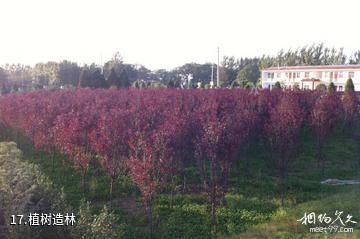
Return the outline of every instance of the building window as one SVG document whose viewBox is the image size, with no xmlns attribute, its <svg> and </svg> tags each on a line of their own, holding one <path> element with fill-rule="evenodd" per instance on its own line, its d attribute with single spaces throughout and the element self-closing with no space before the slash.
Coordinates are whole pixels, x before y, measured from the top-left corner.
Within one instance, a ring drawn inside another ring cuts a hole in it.
<svg viewBox="0 0 360 239">
<path fill-rule="evenodd" d="M 353 79 L 354 77 L 354 72 L 349 72 L 349 78 Z"/>
<path fill-rule="evenodd" d="M 335 72 L 334 75 L 335 80 L 337 80 L 338 76 L 338 72 Z"/>
<path fill-rule="evenodd" d="M 296 75 L 297 78 L 300 78 L 300 72 L 297 72 Z"/>
<path fill-rule="evenodd" d="M 268 73 L 268 78 L 271 79 L 275 78 L 274 77 L 274 73 L 272 73 L 268 72 L 267 75 Z"/>
<path fill-rule="evenodd" d="M 329 72 L 325 72 L 325 78 L 328 78 L 329 76 Z"/>
<path fill-rule="evenodd" d="M 330 72 L 330 80 L 334 79 L 333 78 L 333 72 Z"/>
<path fill-rule="evenodd" d="M 309 78 L 309 72 L 305 72 L 305 78 Z"/>
<path fill-rule="evenodd" d="M 323 72 L 319 72 L 319 77 L 321 80 L 323 73 Z"/>
<path fill-rule="evenodd" d="M 279 71 L 277 74 L 277 78 L 280 78 L 281 77 L 281 73 Z"/>
<path fill-rule="evenodd" d="M 338 78 L 339 76 L 339 78 L 343 78 L 343 72 L 339 72 Z"/>
<path fill-rule="evenodd" d="M 297 73 L 293 72 L 293 78 L 296 78 L 296 74 Z"/>
</svg>

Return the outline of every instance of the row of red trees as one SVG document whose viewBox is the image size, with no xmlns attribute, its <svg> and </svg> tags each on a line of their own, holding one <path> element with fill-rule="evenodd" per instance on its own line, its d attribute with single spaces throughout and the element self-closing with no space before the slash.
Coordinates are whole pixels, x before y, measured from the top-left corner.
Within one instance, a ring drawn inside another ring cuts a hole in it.
<svg viewBox="0 0 360 239">
<path fill-rule="evenodd" d="M 357 116 L 357 101 L 354 93 L 348 93 L 344 96 L 340 96 L 335 93 L 327 93 L 303 91 L 262 91 L 255 93 L 244 90 L 180 90 L 164 89 L 142 90 L 84 90 L 51 92 L 47 91 L 0 97 L 0 120 L 3 127 L 15 129 L 30 138 L 36 148 L 44 149 L 50 152 L 58 151 L 66 155 L 73 165 L 81 171 L 83 178 L 81 185 L 85 185 L 85 177 L 92 159 L 98 158 L 102 167 L 111 179 L 110 192 L 111 198 L 113 184 L 119 175 L 126 173 L 131 176 L 143 195 L 145 205 L 151 220 L 153 198 L 168 185 L 174 186 L 174 176 L 182 173 L 189 163 L 196 162 L 205 190 L 209 197 L 213 226 L 212 230 L 216 234 L 216 208 L 220 205 L 229 186 L 228 178 L 231 167 L 245 148 L 261 139 L 269 143 L 273 160 L 279 171 L 280 183 L 285 184 L 290 160 L 297 151 L 301 129 L 305 127 L 313 127 L 318 144 L 318 158 L 321 163 L 323 159 L 322 150 L 328 136 L 338 122 L 348 126 L 353 124 Z"/>
</svg>

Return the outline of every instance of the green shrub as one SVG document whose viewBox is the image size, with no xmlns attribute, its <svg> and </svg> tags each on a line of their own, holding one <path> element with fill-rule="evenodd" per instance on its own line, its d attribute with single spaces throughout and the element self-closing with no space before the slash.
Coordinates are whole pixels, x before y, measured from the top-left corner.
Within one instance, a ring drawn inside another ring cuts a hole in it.
<svg viewBox="0 0 360 239">
<path fill-rule="evenodd" d="M 187 239 L 195 238 L 200 239 L 207 239 L 211 237 L 210 232 L 210 222 L 208 214 L 206 205 L 191 204 L 187 204 L 182 206 L 175 206 L 171 209 L 165 206 L 159 206 L 155 208 L 158 215 L 162 213 L 162 222 L 161 227 L 159 231 L 159 238 L 164 239 L 178 239 L 176 238 Z"/>
<path fill-rule="evenodd" d="M 225 196 L 226 208 L 231 209 L 237 210 L 240 209 L 244 209 L 252 211 L 255 211 L 264 214 L 271 214 L 276 211 L 277 207 L 274 203 L 257 199 L 258 198 L 247 198 L 242 195 L 236 194 L 229 194 Z"/>
<path fill-rule="evenodd" d="M 346 81 L 345 88 L 345 92 L 351 92 L 355 91 L 353 82 L 351 78 L 350 78 Z"/>
<path fill-rule="evenodd" d="M 276 82 L 275 83 L 273 87 L 273 89 L 281 89 L 282 88 L 280 82 L 278 81 Z"/>
<path fill-rule="evenodd" d="M 195 204 L 206 204 L 207 202 L 207 197 L 204 195 L 198 195 L 178 194 L 174 194 L 172 198 L 168 195 L 160 195 L 157 199 L 156 204 L 166 206 L 170 206 L 172 199 L 172 205 L 176 205 Z"/>
<path fill-rule="evenodd" d="M 75 225 L 72 229 L 71 232 L 73 238 L 86 239 L 107 239 L 124 238 L 125 224 L 116 225 L 118 220 L 115 215 L 108 210 L 106 206 L 102 209 L 100 213 L 93 215 L 91 211 L 90 205 L 89 201 L 88 203 L 82 202 L 79 210 L 77 223 Z"/>
<path fill-rule="evenodd" d="M 336 87 L 334 83 L 332 82 L 331 81 L 328 87 L 328 92 L 335 92 L 336 91 Z"/>
<path fill-rule="evenodd" d="M 328 91 L 327 90 L 327 88 L 325 84 L 321 83 L 322 84 L 318 84 L 316 87 L 316 90 L 324 92 Z"/>
<path fill-rule="evenodd" d="M 270 202 L 263 201 L 256 198 L 247 198 L 242 195 L 235 194 L 228 194 L 225 198 L 225 207 L 219 208 L 217 212 L 218 222 L 218 232 L 221 234 L 228 235 L 241 232 L 245 230 L 248 226 L 257 224 L 268 220 L 271 216 L 276 210 L 277 206 Z"/>
<path fill-rule="evenodd" d="M 4 211 L 5 225 L 10 225 L 11 215 L 23 215 L 22 225 L 10 226 L 7 230 L 8 238 L 67 238 L 67 234 L 66 227 L 57 227 L 53 226 L 49 227 L 43 226 L 35 227 L 37 226 L 30 227 L 24 223 L 28 223 L 28 217 L 30 213 L 39 213 L 39 218 L 42 213 L 46 214 L 55 213 L 70 213 L 66 206 L 63 194 L 52 190 L 51 183 L 48 178 L 44 177 L 38 168 L 35 165 L 21 161 L 22 153 L 17 147 L 15 142 L 1 142 L 0 147 L 0 211 Z"/>
<path fill-rule="evenodd" d="M 217 210 L 218 224 L 218 233 L 227 235 L 237 233 L 244 231 L 248 226 L 257 224 L 269 219 L 270 215 L 260 213 L 260 212 L 254 210 L 240 209 L 236 209 L 220 208 Z"/>
</svg>

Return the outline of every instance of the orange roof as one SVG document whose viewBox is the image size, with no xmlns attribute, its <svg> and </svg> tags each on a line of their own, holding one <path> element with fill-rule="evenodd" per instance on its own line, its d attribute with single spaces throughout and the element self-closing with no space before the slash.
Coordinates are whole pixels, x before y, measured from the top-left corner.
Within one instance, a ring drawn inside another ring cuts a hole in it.
<svg viewBox="0 0 360 239">
<path fill-rule="evenodd" d="M 315 81 L 317 82 L 321 80 L 320 79 L 310 78 L 312 79 L 306 78 L 308 79 L 303 79 L 300 81 L 309 81 L 314 82 L 312 81 L 316 82 Z"/>
<path fill-rule="evenodd" d="M 305 70 L 305 71 L 308 70 L 360 70 L 360 65 L 319 65 L 317 66 L 288 66 L 274 67 L 270 67 L 263 70 L 266 71 L 276 71 L 280 70 L 283 71 L 287 71 Z"/>
</svg>

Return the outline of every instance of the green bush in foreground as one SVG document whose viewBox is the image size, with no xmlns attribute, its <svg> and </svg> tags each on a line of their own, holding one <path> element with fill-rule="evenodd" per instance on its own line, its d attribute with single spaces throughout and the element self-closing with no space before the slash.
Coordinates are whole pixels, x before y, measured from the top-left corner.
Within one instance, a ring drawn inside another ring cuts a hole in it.
<svg viewBox="0 0 360 239">
<path fill-rule="evenodd" d="M 156 208 L 157 211 L 166 210 L 167 218 L 163 222 L 162 227 L 159 234 L 161 239 L 193 238 L 202 239 L 206 239 L 211 238 L 210 231 L 210 219 L 208 216 L 207 207 L 204 205 L 190 204 L 180 206 L 174 206 L 171 210 L 167 207 L 164 208 L 160 207 Z"/>
<path fill-rule="evenodd" d="M 106 206 L 105 206 L 98 215 L 93 215 L 91 212 L 90 203 L 82 202 L 79 210 L 79 214 L 78 221 L 76 225 L 71 232 L 73 238 L 86 239 L 109 239 L 124 238 L 124 225 L 120 223 L 120 226 L 116 226 L 117 220 L 116 216 L 108 210 Z"/>
<path fill-rule="evenodd" d="M 345 92 L 354 92 L 355 90 L 353 82 L 351 78 L 350 78 L 346 81 L 345 88 Z"/>
<path fill-rule="evenodd" d="M 65 194 L 54 191 L 50 180 L 43 175 L 36 165 L 21 160 L 22 152 L 16 146 L 15 142 L 2 142 L 0 145 L 0 210 L 2 218 L 0 220 L 5 220 L 5 225 L 10 225 L 11 215 L 24 215 L 23 222 L 27 222 L 29 213 L 47 213 L 45 214 L 54 213 L 69 214 L 74 213 L 75 217 L 75 222 L 73 226 L 38 226 L 18 225 L 5 228 L 0 228 L 0 238 L 33 239 L 37 239 L 62 238 L 67 239 L 71 238 L 78 239 L 101 239 L 124 238 L 125 232 L 129 234 L 132 232 L 127 232 L 125 224 L 118 224 L 118 220 L 105 206 L 99 214 L 93 214 L 89 203 L 82 202 L 78 212 L 75 211 L 65 204 Z"/>
<path fill-rule="evenodd" d="M 30 238 L 66 238 L 67 231 L 67 227 L 48 227 L 40 226 L 40 227 L 24 225 L 25 222 L 28 222 L 28 217 L 30 213 L 47 214 L 60 212 L 64 214 L 71 211 L 67 211 L 63 194 L 52 191 L 51 184 L 47 178 L 43 176 L 36 166 L 22 161 L 22 152 L 16 146 L 15 142 L 9 142 L 5 143 L 0 143 L 0 208 L 4 211 L 5 225 L 11 225 L 11 215 L 23 215 L 22 224 L 14 226 L 8 226 L 5 237 L 21 239 Z M 16 223 L 19 223 L 20 218 L 16 218 Z"/>
</svg>

